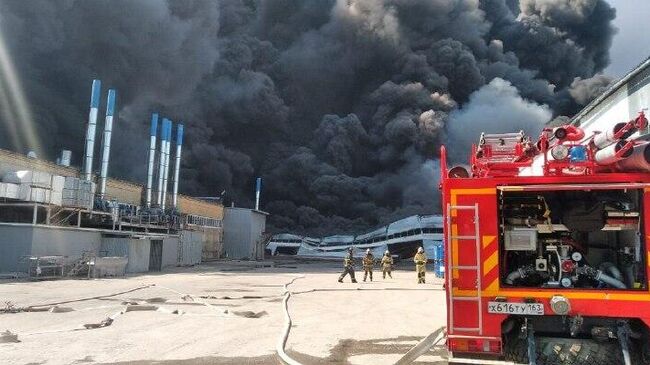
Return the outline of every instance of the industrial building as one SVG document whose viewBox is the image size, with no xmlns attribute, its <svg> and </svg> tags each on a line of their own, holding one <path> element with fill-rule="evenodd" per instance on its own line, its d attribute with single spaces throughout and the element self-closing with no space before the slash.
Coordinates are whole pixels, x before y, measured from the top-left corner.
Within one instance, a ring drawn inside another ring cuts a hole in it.
<svg viewBox="0 0 650 365">
<path fill-rule="evenodd" d="M 97 79 L 93 83 L 82 169 L 70 166 L 71 152 L 64 149 L 56 163 L 36 158 L 33 154 L 24 155 L 0 149 L 0 274 L 27 274 L 31 276 L 112 275 L 160 270 L 167 266 L 192 265 L 205 260 L 221 258 L 223 249 L 223 206 L 219 203 L 205 201 L 178 194 L 179 177 L 183 136 L 183 124 L 177 124 L 174 142 L 172 120 L 163 117 L 158 141 L 158 114 L 152 114 L 150 140 L 142 142 L 150 145 L 146 186 L 109 177 L 110 145 L 116 101 L 116 90 L 108 90 L 99 173 L 95 174 L 93 166 L 101 84 Z M 173 171 L 170 163 L 172 159 L 171 146 L 173 141 L 176 145 Z"/>
<path fill-rule="evenodd" d="M 260 260 L 264 258 L 265 248 L 269 237 L 265 234 L 266 220 L 268 213 L 255 209 L 229 207 L 224 209 L 224 224 L 227 228 L 224 231 L 224 256 L 234 259 L 241 259 Z M 255 206 L 259 206 L 258 202 Z"/>
</svg>

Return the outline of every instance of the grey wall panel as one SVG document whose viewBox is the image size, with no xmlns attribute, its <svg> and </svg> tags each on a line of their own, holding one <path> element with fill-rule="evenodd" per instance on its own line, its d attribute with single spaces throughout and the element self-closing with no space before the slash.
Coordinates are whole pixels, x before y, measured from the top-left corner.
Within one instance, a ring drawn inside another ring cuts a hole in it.
<svg viewBox="0 0 650 365">
<path fill-rule="evenodd" d="M 266 214 L 249 209 L 237 208 L 225 208 L 224 217 L 224 252 L 229 257 L 235 259 L 259 259 L 263 258 L 263 248 L 261 247 L 262 235 L 265 229 Z"/>
<path fill-rule="evenodd" d="M 103 237 L 102 242 L 100 248 L 100 256 L 109 257 L 128 257 L 128 244 L 129 238 L 125 237 L 118 237 L 120 238 L 112 237 Z"/>
<path fill-rule="evenodd" d="M 182 234 L 182 252 L 181 265 L 193 265 L 201 263 L 202 250 L 203 251 L 204 232 L 200 231 L 189 231 L 185 230 Z"/>
<path fill-rule="evenodd" d="M 81 258 L 84 252 L 89 252 L 96 255 L 99 253 L 101 242 L 101 232 L 61 228 L 52 226 L 33 226 L 32 247 L 32 255 L 36 256 L 55 255 L 67 256 L 66 262 L 71 263 Z"/>
<path fill-rule="evenodd" d="M 27 272 L 27 266 L 25 265 L 19 264 L 20 257 L 29 255 L 31 254 L 32 238 L 32 226 L 22 226 L 0 225 L 0 272 Z"/>
<path fill-rule="evenodd" d="M 250 248 L 250 210 L 225 208 L 224 217 L 224 251 L 229 258 L 235 259 L 250 258 L 251 251 Z"/>
<path fill-rule="evenodd" d="M 168 237 L 163 240 L 162 265 L 164 267 L 176 266 L 178 259 L 178 237 Z"/>
<path fill-rule="evenodd" d="M 128 242 L 128 262 L 126 271 L 129 273 L 147 272 L 149 269 L 150 247 L 150 243 L 149 239 L 130 239 Z"/>
<path fill-rule="evenodd" d="M 100 249 L 103 256 L 116 256 L 127 257 L 128 261 L 126 269 L 127 273 L 147 272 L 149 268 L 149 264 L 150 244 L 148 239 L 138 239 L 125 236 L 126 237 L 103 237 Z"/>
</svg>

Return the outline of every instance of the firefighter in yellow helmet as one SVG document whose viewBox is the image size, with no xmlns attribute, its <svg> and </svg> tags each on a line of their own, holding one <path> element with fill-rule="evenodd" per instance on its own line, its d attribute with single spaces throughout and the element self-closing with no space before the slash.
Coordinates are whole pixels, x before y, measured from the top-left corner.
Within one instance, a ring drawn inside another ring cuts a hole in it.
<svg viewBox="0 0 650 365">
<path fill-rule="evenodd" d="M 414 261 L 416 265 L 416 269 L 418 280 L 418 284 L 423 283 L 425 283 L 425 277 L 427 258 L 422 247 L 419 247 L 415 256 L 414 257 Z"/>
<path fill-rule="evenodd" d="M 353 249 L 352 247 L 349 247 L 347 256 L 344 259 L 344 269 L 343 273 L 339 276 L 338 282 L 343 283 L 343 280 L 347 274 L 349 274 L 351 279 L 352 284 L 353 283 L 357 283 L 355 276 L 354 264 Z"/>
<path fill-rule="evenodd" d="M 363 281 L 365 282 L 369 274 L 370 278 L 370 281 L 373 281 L 373 275 L 374 257 L 370 249 L 366 249 L 366 254 L 363 258 L 364 277 Z"/>
<path fill-rule="evenodd" d="M 381 262 L 383 277 L 383 279 L 385 279 L 387 274 L 392 280 L 392 270 L 393 260 L 388 250 L 386 250 L 383 257 L 382 258 Z"/>
</svg>

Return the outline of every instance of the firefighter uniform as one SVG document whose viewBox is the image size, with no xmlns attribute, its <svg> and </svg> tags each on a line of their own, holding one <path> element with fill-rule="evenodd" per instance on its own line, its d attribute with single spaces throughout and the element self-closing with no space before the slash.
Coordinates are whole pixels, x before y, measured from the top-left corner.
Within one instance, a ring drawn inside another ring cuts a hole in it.
<svg viewBox="0 0 650 365">
<path fill-rule="evenodd" d="M 414 257 L 414 261 L 416 265 L 416 269 L 418 280 L 418 284 L 423 283 L 425 283 L 425 277 L 427 258 L 425 254 L 422 249 L 423 248 L 420 248 Z"/>
<path fill-rule="evenodd" d="M 354 263 L 353 253 L 352 250 L 348 250 L 348 254 L 344 259 L 344 269 L 343 273 L 339 277 L 338 281 L 342 283 L 345 276 L 349 274 L 351 279 L 352 284 L 353 283 L 357 283 L 355 276 Z"/>
<path fill-rule="evenodd" d="M 370 281 L 373 281 L 373 275 L 374 257 L 370 251 L 368 250 L 365 255 L 363 259 L 364 277 L 363 281 L 365 282 L 369 274 L 370 277 Z"/>
<path fill-rule="evenodd" d="M 385 280 L 387 273 L 390 278 L 392 278 L 392 270 L 393 260 L 388 251 L 387 251 L 382 258 L 381 262 L 383 277 Z"/>
</svg>

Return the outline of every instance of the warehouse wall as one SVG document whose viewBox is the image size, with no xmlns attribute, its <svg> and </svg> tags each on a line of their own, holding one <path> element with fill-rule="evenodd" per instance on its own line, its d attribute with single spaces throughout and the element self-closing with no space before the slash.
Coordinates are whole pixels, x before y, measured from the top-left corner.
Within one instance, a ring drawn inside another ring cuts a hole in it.
<svg viewBox="0 0 650 365">
<path fill-rule="evenodd" d="M 233 259 L 262 259 L 264 251 L 261 247 L 262 235 L 265 229 L 266 214 L 255 210 L 242 208 L 225 208 L 224 217 L 224 255 Z"/>
<path fill-rule="evenodd" d="M 162 265 L 163 268 L 177 265 L 178 257 L 178 244 L 179 240 L 178 237 L 169 237 L 164 239 L 163 240 Z"/>
<path fill-rule="evenodd" d="M 203 238 L 202 247 L 202 260 L 218 259 L 223 256 L 223 228 L 202 227 L 202 240 Z"/>
<path fill-rule="evenodd" d="M 106 199 L 115 199 L 120 202 L 129 204 L 134 205 L 141 205 L 142 198 L 143 186 L 135 184 L 121 180 L 113 179 L 108 179 L 106 186 Z"/>
<path fill-rule="evenodd" d="M 150 241 L 148 238 L 144 239 L 134 238 L 128 236 L 120 237 L 114 237 L 103 237 L 101 247 L 100 249 L 105 256 L 124 256 L 128 257 L 128 262 L 126 268 L 126 273 L 134 273 L 147 272 L 149 269 L 150 247 Z"/>
<path fill-rule="evenodd" d="M 81 258 L 84 252 L 99 253 L 101 242 L 101 235 L 98 231 L 73 229 L 51 226 L 14 225 L 9 224 L 0 224 L 0 272 L 26 271 L 26 266 L 19 263 L 21 256 L 44 256 L 53 255 L 66 256 L 66 263 L 72 263 Z"/>
<path fill-rule="evenodd" d="M 251 258 L 255 259 L 260 260 L 264 258 L 264 247 L 263 236 L 265 229 L 266 215 L 262 213 L 256 211 L 252 211 L 251 220 L 251 235 L 250 237 L 252 250 L 251 254 Z"/>
<path fill-rule="evenodd" d="M 44 160 L 30 158 L 25 155 L 16 153 L 6 150 L 0 149 L 0 178 L 7 172 L 22 170 L 36 170 L 62 176 L 70 176 L 79 177 L 79 170 L 74 167 L 66 167 L 57 165 L 52 162 Z M 136 205 L 141 205 L 144 191 L 144 186 L 139 184 L 117 179 L 110 178 L 107 180 L 106 193 L 107 198 L 112 199 L 116 199 L 121 202 Z M 219 219 L 223 219 L 224 212 L 222 204 L 208 202 L 182 195 L 178 195 L 178 199 L 179 211 L 184 214 L 190 214 Z M 168 194 L 167 201 L 171 203 L 171 194 Z"/>
<path fill-rule="evenodd" d="M 89 252 L 95 254 L 99 253 L 101 242 L 101 234 L 99 231 L 74 229 L 52 226 L 33 226 L 32 229 L 32 250 L 31 254 L 35 256 L 58 255 L 67 256 L 66 263 L 72 263 L 81 258 L 84 252 Z"/>
<path fill-rule="evenodd" d="M 186 196 L 182 195 L 178 195 L 178 207 L 181 212 L 187 214 L 192 214 L 206 217 L 219 219 L 223 219 L 224 215 L 224 209 L 223 205 L 216 203 L 211 203 Z"/>
<path fill-rule="evenodd" d="M 6 224 L 0 224 L 0 272 L 5 272 L 26 271 L 27 269 L 26 265 L 19 264 L 20 257 L 24 256 L 31 255 L 32 237 L 32 231 L 31 226 L 21 226 Z"/>
<path fill-rule="evenodd" d="M 196 231 L 184 230 L 182 233 L 182 253 L 183 253 L 180 264 L 183 265 L 193 265 L 198 264 L 201 262 L 203 247 L 204 233 L 200 231 Z"/>
<path fill-rule="evenodd" d="M 57 165 L 54 163 L 44 160 L 30 158 L 25 155 L 6 150 L 0 149 L 0 177 L 1 177 L 8 172 L 22 170 L 36 170 L 58 175 L 63 176 L 71 176 L 78 177 L 79 171 L 73 167 L 66 167 Z"/>
</svg>

